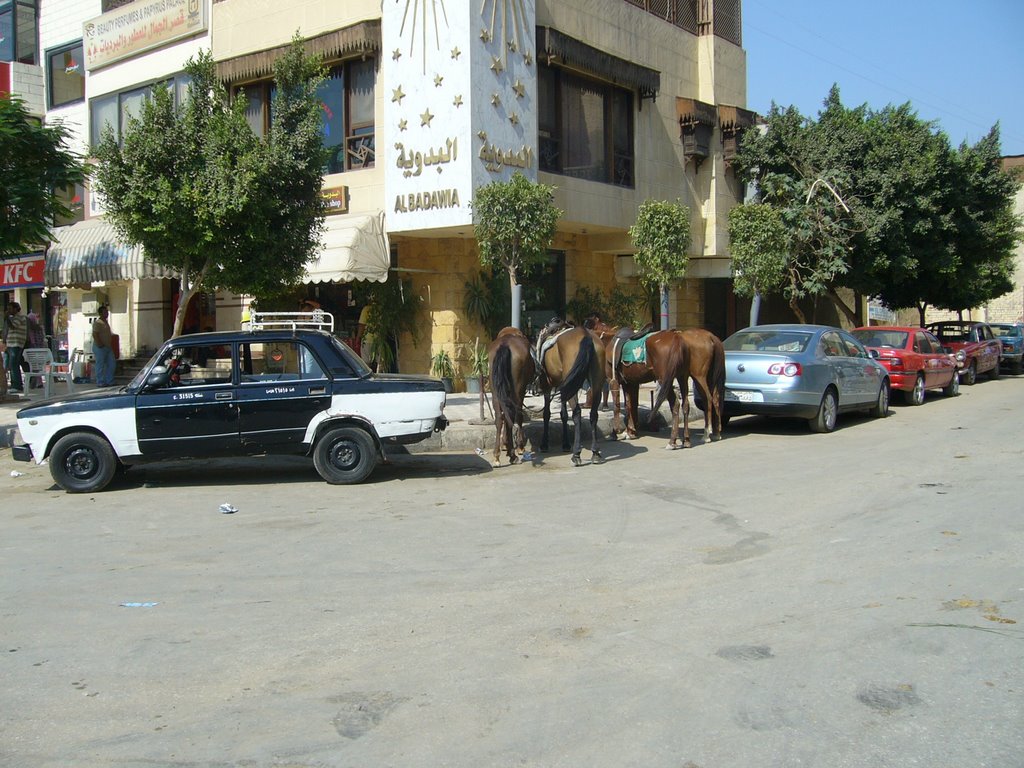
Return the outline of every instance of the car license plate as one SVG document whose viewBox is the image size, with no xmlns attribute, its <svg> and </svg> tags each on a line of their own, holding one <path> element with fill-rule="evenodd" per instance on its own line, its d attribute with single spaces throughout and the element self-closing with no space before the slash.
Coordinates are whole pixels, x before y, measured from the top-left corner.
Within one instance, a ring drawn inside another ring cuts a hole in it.
<svg viewBox="0 0 1024 768">
<path fill-rule="evenodd" d="M 763 402 L 763 396 L 761 392 L 755 391 L 734 391 L 726 389 L 725 394 L 725 399 L 729 401 L 751 403 L 758 403 Z"/>
</svg>

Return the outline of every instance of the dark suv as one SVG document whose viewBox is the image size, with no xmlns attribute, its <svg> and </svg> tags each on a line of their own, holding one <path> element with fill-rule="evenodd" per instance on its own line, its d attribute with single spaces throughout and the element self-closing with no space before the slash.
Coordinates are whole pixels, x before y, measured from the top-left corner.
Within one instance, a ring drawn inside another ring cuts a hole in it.
<svg viewBox="0 0 1024 768">
<path fill-rule="evenodd" d="M 118 390 L 108 388 L 46 400 L 21 409 L 17 415 L 19 432 L 26 443 L 12 448 L 15 460 L 48 462 L 54 481 L 69 493 L 103 490 L 119 468 L 155 460 L 267 454 L 310 455 L 319 474 L 331 484 L 359 483 L 372 472 L 386 445 L 419 442 L 446 427 L 444 383 L 434 377 L 373 373 L 353 351 L 331 332 L 333 321 L 328 313 L 311 313 L 254 314 L 250 330 L 185 335 L 168 340 L 129 384 Z"/>
</svg>

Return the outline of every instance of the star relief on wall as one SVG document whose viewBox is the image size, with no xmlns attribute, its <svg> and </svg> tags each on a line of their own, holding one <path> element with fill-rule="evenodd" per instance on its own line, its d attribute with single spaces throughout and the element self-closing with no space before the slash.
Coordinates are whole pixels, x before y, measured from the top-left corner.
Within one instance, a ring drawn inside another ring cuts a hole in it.
<svg viewBox="0 0 1024 768">
<path fill-rule="evenodd" d="M 421 127 L 425 126 L 429 127 L 434 116 L 428 108 L 425 112 L 420 115 L 421 121 Z"/>
<path fill-rule="evenodd" d="M 496 92 L 492 93 L 491 102 L 493 106 L 497 107 L 501 105 L 501 99 L 499 94 Z"/>
<path fill-rule="evenodd" d="M 399 87 L 393 90 L 392 102 L 397 102 L 400 106 L 402 100 L 406 95 L 402 90 L 401 85 Z"/>
<path fill-rule="evenodd" d="M 457 108 L 463 106 L 463 99 L 462 95 L 456 95 L 453 100 L 453 105 Z"/>
<path fill-rule="evenodd" d="M 396 61 L 400 59 L 402 54 L 400 50 L 396 48 L 393 52 L 392 54 L 392 58 Z"/>
<path fill-rule="evenodd" d="M 456 47 L 451 50 L 451 59 L 458 60 L 461 54 L 460 48 Z"/>
<path fill-rule="evenodd" d="M 500 58 L 496 56 L 492 56 L 492 62 L 490 67 L 496 74 L 500 74 L 505 68 L 503 63 Z"/>
<path fill-rule="evenodd" d="M 514 125 L 518 125 L 519 123 L 519 119 L 518 115 L 514 112 L 509 116 L 509 121 Z"/>
<path fill-rule="evenodd" d="M 441 87 L 444 78 L 441 74 L 436 74 L 434 78 L 434 83 L 435 87 Z"/>
<path fill-rule="evenodd" d="M 512 86 L 512 89 L 516 96 L 521 99 L 525 97 L 526 88 L 524 84 L 518 78 Z"/>
<path fill-rule="evenodd" d="M 401 119 L 398 124 L 398 127 L 400 131 L 404 131 L 407 129 L 407 125 L 408 121 L 405 119 Z"/>
</svg>

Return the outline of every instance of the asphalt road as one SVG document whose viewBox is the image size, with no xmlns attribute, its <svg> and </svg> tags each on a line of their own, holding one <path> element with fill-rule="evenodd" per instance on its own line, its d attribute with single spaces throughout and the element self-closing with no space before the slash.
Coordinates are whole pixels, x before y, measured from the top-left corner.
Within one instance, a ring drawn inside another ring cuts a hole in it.
<svg viewBox="0 0 1024 768">
<path fill-rule="evenodd" d="M 1024 540 L 1022 447 L 1024 376 L 970 386 L 954 401 L 932 393 L 921 408 L 898 405 L 885 421 L 843 416 L 835 434 L 811 435 L 803 423 L 737 418 L 722 442 L 667 452 L 665 435 L 606 446 L 607 462 L 575 469 L 563 453 L 496 471 L 474 453 L 401 456 L 359 487 L 328 487 L 305 460 L 251 460 L 139 468 L 102 495 L 70 496 L 54 489 L 46 469 L 17 464 L 0 452 L 0 641 L 0 767 L 96 766 L 466 768 L 521 766 L 692 768 L 955 766 L 1017 768 L 1024 764 Z"/>
</svg>

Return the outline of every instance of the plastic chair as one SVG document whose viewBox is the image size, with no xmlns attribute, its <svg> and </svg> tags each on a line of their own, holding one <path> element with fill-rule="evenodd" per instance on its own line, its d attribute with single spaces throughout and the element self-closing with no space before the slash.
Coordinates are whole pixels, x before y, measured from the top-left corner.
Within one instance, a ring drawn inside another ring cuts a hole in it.
<svg viewBox="0 0 1024 768">
<path fill-rule="evenodd" d="M 24 385 L 26 390 L 31 388 L 33 379 L 39 379 L 43 386 L 45 398 L 49 396 L 49 375 L 48 368 L 54 361 L 51 350 L 44 348 L 29 348 L 23 350 L 22 359 L 28 365 L 29 370 L 23 373 Z"/>
</svg>

